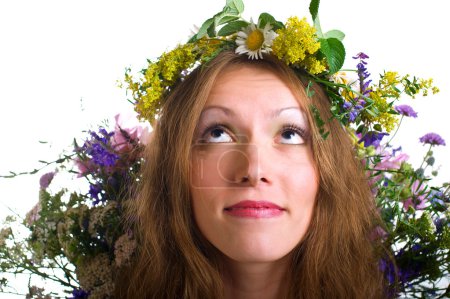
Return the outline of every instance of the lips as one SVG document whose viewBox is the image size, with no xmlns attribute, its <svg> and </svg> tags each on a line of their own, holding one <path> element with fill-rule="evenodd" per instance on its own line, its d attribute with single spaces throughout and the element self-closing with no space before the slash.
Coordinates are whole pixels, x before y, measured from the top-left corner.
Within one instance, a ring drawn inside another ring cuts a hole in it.
<svg viewBox="0 0 450 299">
<path fill-rule="evenodd" d="M 252 218 L 269 218 L 276 217 L 282 215 L 285 210 L 279 206 L 273 203 L 265 201 L 257 201 L 245 200 L 224 209 L 225 213 L 229 215 L 237 217 Z"/>
</svg>

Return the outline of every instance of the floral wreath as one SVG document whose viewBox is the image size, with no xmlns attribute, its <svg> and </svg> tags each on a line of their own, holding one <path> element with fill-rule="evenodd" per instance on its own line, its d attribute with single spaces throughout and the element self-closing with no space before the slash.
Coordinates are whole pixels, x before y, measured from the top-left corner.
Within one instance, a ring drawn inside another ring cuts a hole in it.
<svg viewBox="0 0 450 299">
<path fill-rule="evenodd" d="M 449 298 L 450 252 L 450 183 L 434 186 L 431 178 L 439 173 L 431 148 L 445 145 L 445 141 L 436 133 L 428 133 L 418 140 L 428 147 L 420 166 L 416 169 L 408 161 L 408 155 L 398 147 L 393 147 L 390 143 L 404 117 L 417 117 L 417 113 L 409 105 L 393 105 L 404 94 L 411 97 L 427 95 L 438 91 L 431 81 L 386 70 L 375 83 L 371 79 L 367 67 L 368 55 L 361 52 L 354 56 L 356 68 L 345 72 L 355 75 L 353 79 L 341 70 L 345 59 L 344 34 L 336 29 L 322 33 L 318 16 L 319 0 L 312 0 L 309 8 L 313 22 L 311 26 L 304 18 L 290 17 L 284 25 L 268 13 L 261 13 L 256 22 L 244 20 L 241 16 L 244 6 L 241 0 L 228 0 L 223 10 L 204 22 L 197 32 L 187 42 L 151 61 L 139 75 L 133 76 L 129 68 L 125 74 L 126 87 L 131 93 L 137 116 L 116 115 L 114 128 L 110 130 L 107 125 L 100 126 L 97 131 L 90 131 L 82 143 L 75 141 L 73 149 L 53 162 L 44 162 L 44 167 L 31 171 L 0 176 L 4 178 L 37 173 L 43 168 L 56 166 L 56 170 L 42 174 L 40 181 L 39 200 L 22 221 L 30 234 L 24 239 L 18 239 L 14 217 L 8 217 L 0 229 L 0 292 L 11 292 L 8 279 L 3 273 L 30 275 L 27 298 L 49 298 L 56 294 L 33 285 L 31 278 L 38 277 L 56 282 L 75 298 L 113 298 L 114 274 L 132 264 L 138 245 L 133 227 L 124 226 L 124 209 L 132 199 L 128 196 L 131 185 L 139 181 L 144 148 L 151 145 L 148 124 L 138 123 L 137 117 L 151 123 L 157 118 L 164 100 L 178 82 L 184 79 L 192 70 L 208 62 L 224 50 L 232 50 L 251 59 L 264 59 L 264 54 L 274 55 L 295 71 L 322 86 L 329 96 L 332 116 L 347 129 L 354 143 L 356 154 L 363 163 L 372 193 L 384 224 L 373 232 L 372 238 L 379 238 L 392 254 L 392 259 L 380 259 L 379 264 L 393 296 L 412 298 Z M 65 172 L 89 183 L 89 190 L 68 192 L 68 187 L 53 192 L 48 186 Z M 323 139 L 328 136 L 318 111 L 312 103 L 311 109 Z M 382 139 L 391 134 L 389 141 Z"/>
<path fill-rule="evenodd" d="M 372 85 L 366 68 L 368 56 L 362 52 L 353 57 L 358 60 L 355 80 L 351 80 L 341 71 L 346 54 L 343 43 L 344 33 L 338 30 L 333 30 L 323 33 L 321 28 L 318 14 L 319 0 L 312 0 L 309 8 L 314 25 L 309 24 L 305 18 L 292 17 L 284 24 L 268 13 L 261 13 L 257 22 L 244 20 L 241 16 L 245 6 L 241 0 L 228 0 L 223 10 L 205 21 L 196 33 L 184 44 L 178 46 L 171 51 L 164 53 L 155 61 L 149 61 L 148 67 L 142 70 L 141 75 L 137 80 L 130 74 L 130 69 L 126 70 L 125 79 L 127 89 L 131 92 L 136 111 L 142 118 L 152 122 L 160 111 L 162 104 L 177 82 L 181 80 L 195 68 L 206 63 L 225 50 L 234 50 L 237 54 L 248 55 L 249 59 L 263 59 L 263 54 L 273 54 L 296 72 L 306 73 L 309 79 L 320 84 L 324 87 L 331 101 L 331 113 L 345 126 L 355 128 L 360 137 L 358 141 L 366 146 L 376 144 L 385 136 L 395 128 L 401 115 L 410 116 L 414 114 L 405 106 L 393 107 L 393 103 L 404 93 L 412 97 L 420 93 L 425 97 L 430 91 L 434 94 L 440 91 L 433 84 L 432 79 L 425 80 L 407 75 L 402 77 L 393 71 L 385 72 L 381 77 L 377 86 Z M 312 106 L 316 122 L 324 139 L 328 134 L 322 127 L 324 123 L 316 109 Z"/>
</svg>

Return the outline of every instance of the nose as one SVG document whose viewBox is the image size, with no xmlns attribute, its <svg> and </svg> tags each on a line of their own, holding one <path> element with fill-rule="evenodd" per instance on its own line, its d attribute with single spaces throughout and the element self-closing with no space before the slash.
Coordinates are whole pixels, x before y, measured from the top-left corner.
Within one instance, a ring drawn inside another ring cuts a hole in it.
<svg viewBox="0 0 450 299">
<path fill-rule="evenodd" d="M 232 165 L 229 169 L 231 170 L 230 177 L 232 183 L 241 186 L 255 186 L 261 183 L 269 184 L 270 182 L 267 171 L 268 171 L 263 165 L 266 161 L 270 161 L 270 157 L 264 148 L 255 144 L 246 144 L 244 145 L 240 145 L 234 149 L 233 153 L 231 153 L 233 157 L 231 161 Z"/>
</svg>

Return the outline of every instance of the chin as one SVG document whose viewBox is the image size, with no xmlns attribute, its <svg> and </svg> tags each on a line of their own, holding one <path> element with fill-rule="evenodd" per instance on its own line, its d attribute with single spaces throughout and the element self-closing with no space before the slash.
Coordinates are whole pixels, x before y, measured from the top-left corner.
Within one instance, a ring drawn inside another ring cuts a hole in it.
<svg viewBox="0 0 450 299">
<path fill-rule="evenodd" d="M 277 243 L 266 244 L 263 246 L 254 243 L 248 246 L 237 247 L 223 250 L 219 249 L 225 256 L 235 262 L 244 263 L 268 263 L 278 261 L 290 255 L 295 246 L 284 247 L 276 248 L 278 247 L 273 245 Z"/>
</svg>

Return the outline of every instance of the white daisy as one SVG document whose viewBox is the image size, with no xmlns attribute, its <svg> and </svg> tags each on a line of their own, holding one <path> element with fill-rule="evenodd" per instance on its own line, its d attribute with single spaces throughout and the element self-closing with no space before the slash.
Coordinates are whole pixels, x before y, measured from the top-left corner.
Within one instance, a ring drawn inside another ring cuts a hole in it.
<svg viewBox="0 0 450 299">
<path fill-rule="evenodd" d="M 266 24 L 264 28 L 262 29 L 258 27 L 250 19 L 250 24 L 246 28 L 241 31 L 239 31 L 236 39 L 236 43 L 238 46 L 235 51 L 238 54 L 246 54 L 252 59 L 263 58 L 262 53 L 269 53 L 273 50 L 271 48 L 273 41 L 278 35 L 272 30 L 272 26 L 270 24 Z"/>
</svg>

